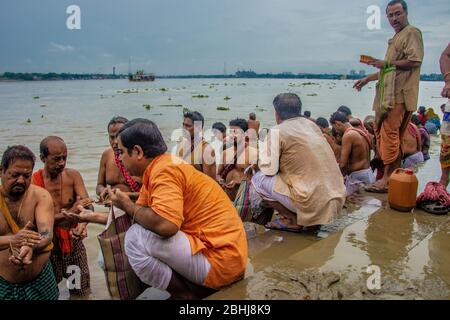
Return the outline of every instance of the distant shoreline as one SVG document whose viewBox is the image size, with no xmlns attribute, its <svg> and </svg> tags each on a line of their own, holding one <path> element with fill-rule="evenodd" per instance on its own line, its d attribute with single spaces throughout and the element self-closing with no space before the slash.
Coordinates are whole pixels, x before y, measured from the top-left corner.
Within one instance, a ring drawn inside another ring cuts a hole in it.
<svg viewBox="0 0 450 320">
<path fill-rule="evenodd" d="M 176 75 L 156 76 L 156 79 L 271 79 L 314 80 L 357 80 L 367 76 L 364 74 L 302 74 L 284 73 L 274 74 L 270 73 L 258 74 L 252 71 L 239 71 L 232 75 Z M 121 80 L 128 79 L 128 75 L 98 74 L 81 74 L 59 73 L 17 73 L 5 72 L 0 78 L 0 82 L 38 81 L 50 81 L 73 80 Z M 423 81 L 432 81 L 443 82 L 444 80 L 442 74 L 422 74 L 420 80 Z"/>
</svg>

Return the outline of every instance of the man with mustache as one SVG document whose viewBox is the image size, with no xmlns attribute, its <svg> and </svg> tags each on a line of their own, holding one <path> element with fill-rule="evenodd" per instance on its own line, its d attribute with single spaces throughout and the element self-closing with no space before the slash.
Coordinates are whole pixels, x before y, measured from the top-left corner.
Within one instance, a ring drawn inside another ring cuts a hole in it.
<svg viewBox="0 0 450 320">
<path fill-rule="evenodd" d="M 68 270 L 68 266 L 79 266 L 81 273 L 80 286 L 69 290 L 72 294 L 80 296 L 87 294 L 90 287 L 90 277 L 85 246 L 81 241 L 87 236 L 86 223 L 79 223 L 69 220 L 67 216 L 63 214 L 62 210 L 77 212 L 77 208 L 84 200 L 89 198 L 84 182 L 80 174 L 77 170 L 66 168 L 67 154 L 67 146 L 60 137 L 50 136 L 40 142 L 40 157 L 44 165 L 44 169 L 39 170 L 33 174 L 33 184 L 37 185 L 47 190 L 53 198 L 55 227 L 54 230 L 54 248 L 51 256 L 51 260 L 55 276 L 58 283 L 64 278 L 68 278 L 72 274 Z M 88 208 L 93 209 L 92 204 Z"/>
<path fill-rule="evenodd" d="M 386 14 L 390 24 L 395 31 L 395 35 L 388 41 L 388 48 L 384 60 L 371 59 L 368 64 L 381 70 L 378 72 L 370 75 L 356 82 L 354 87 L 359 91 L 370 82 L 378 79 L 376 94 L 373 106 L 375 113 L 375 130 L 378 151 L 384 164 L 384 176 L 374 184 L 365 189 L 370 192 L 387 193 L 390 175 L 400 166 L 403 153 L 401 141 L 413 112 L 417 110 L 421 66 L 424 56 L 424 48 L 421 31 L 408 23 L 408 8 L 405 0 L 394 0 L 387 3 Z"/>
<path fill-rule="evenodd" d="M 35 155 L 25 146 L 11 146 L 5 151 L 2 158 L 0 172 L 1 176 L 0 197 L 0 300 L 56 300 L 58 296 L 58 289 L 49 259 L 52 248 L 53 223 L 54 219 L 52 198 L 48 192 L 31 184 L 32 174 L 35 162 Z"/>
</svg>

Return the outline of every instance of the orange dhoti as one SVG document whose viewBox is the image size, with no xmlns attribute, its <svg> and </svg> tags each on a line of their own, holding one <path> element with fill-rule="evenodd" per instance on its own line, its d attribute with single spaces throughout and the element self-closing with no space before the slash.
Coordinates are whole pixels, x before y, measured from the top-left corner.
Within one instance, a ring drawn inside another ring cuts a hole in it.
<svg viewBox="0 0 450 320">
<path fill-rule="evenodd" d="M 379 125 L 375 126 L 375 131 L 378 150 L 384 165 L 389 165 L 397 161 L 401 155 L 401 143 L 403 135 L 412 116 L 412 112 L 406 110 L 405 104 L 401 103 L 399 104 L 395 104 L 395 107 L 387 113 L 387 117 L 383 120 L 381 126 Z M 376 112 L 376 120 L 378 124 L 381 116 L 380 112 Z"/>
</svg>

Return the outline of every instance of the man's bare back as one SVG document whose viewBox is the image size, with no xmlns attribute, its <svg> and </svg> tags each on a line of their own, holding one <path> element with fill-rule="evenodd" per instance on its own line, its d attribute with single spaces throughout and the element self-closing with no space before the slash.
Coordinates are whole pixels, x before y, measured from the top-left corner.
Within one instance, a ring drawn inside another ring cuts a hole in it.
<svg viewBox="0 0 450 320">
<path fill-rule="evenodd" d="M 366 139 L 359 133 L 354 130 L 348 130 L 343 136 L 342 140 L 341 163 L 341 168 L 343 164 L 347 164 L 346 170 L 350 173 L 357 171 L 364 170 L 370 168 L 370 148 L 368 143 Z"/>
</svg>

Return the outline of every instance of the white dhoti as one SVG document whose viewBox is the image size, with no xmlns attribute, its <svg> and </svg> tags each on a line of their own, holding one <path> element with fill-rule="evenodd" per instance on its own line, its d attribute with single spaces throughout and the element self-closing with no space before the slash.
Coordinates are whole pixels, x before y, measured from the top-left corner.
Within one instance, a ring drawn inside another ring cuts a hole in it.
<svg viewBox="0 0 450 320">
<path fill-rule="evenodd" d="M 264 199 L 270 201 L 275 201 L 280 203 L 290 211 L 296 214 L 297 210 L 291 199 L 287 196 L 281 194 L 274 191 L 274 187 L 276 176 L 268 176 L 264 175 L 261 171 L 259 171 L 253 175 L 252 179 L 252 183 L 256 192 Z"/>
<path fill-rule="evenodd" d="M 183 277 L 197 285 L 202 285 L 210 270 L 211 266 L 206 257 L 200 252 L 193 256 L 189 240 L 184 232 L 179 231 L 173 236 L 169 238 L 164 238 L 144 228 L 138 224 L 134 224 L 127 232 L 125 238 L 125 250 L 130 264 L 141 281 L 151 286 L 166 291 L 172 276 L 173 269 Z"/>
<path fill-rule="evenodd" d="M 424 158 L 423 153 L 420 151 L 410 156 L 405 159 L 402 165 L 402 168 L 407 169 L 415 169 L 417 166 L 425 161 Z"/>
<path fill-rule="evenodd" d="M 353 172 L 346 177 L 345 183 L 347 196 L 349 196 L 356 192 L 362 187 L 372 184 L 376 182 L 376 178 L 371 168 Z"/>
</svg>

